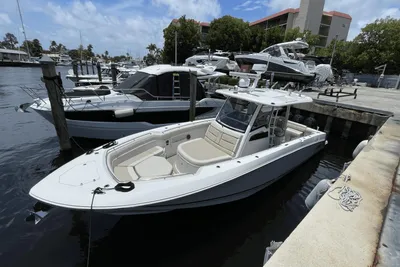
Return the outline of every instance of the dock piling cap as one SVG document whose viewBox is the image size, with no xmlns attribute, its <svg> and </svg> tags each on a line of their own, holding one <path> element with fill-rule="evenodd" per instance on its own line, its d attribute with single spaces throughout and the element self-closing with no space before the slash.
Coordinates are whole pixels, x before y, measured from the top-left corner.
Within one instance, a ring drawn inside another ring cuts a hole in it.
<svg viewBox="0 0 400 267">
<path fill-rule="evenodd" d="M 55 60 L 54 62 L 49 56 L 45 55 L 43 55 L 41 59 L 39 61 L 40 64 L 55 64 Z"/>
</svg>

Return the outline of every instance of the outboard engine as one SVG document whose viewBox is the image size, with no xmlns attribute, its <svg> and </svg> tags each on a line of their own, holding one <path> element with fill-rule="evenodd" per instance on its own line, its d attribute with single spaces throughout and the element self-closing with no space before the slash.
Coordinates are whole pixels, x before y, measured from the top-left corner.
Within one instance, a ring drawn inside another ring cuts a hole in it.
<svg viewBox="0 0 400 267">
<path fill-rule="evenodd" d="M 317 82 L 324 82 L 328 80 L 328 81 L 334 78 L 333 76 L 333 72 L 331 66 L 328 64 L 320 64 L 315 67 L 315 72 L 317 76 L 316 79 Z"/>
</svg>

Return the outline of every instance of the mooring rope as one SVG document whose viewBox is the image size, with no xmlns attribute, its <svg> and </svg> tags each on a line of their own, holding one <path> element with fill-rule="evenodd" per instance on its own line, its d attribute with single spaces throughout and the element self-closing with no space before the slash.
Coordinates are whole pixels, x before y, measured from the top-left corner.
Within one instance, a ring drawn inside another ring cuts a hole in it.
<svg viewBox="0 0 400 267">
<path fill-rule="evenodd" d="M 328 192 L 328 196 L 335 200 L 337 200 L 340 207 L 344 210 L 353 212 L 355 208 L 359 206 L 362 200 L 362 197 L 360 193 L 352 189 L 349 186 L 345 185 L 341 187 L 336 187 L 332 189 Z M 338 198 L 332 197 L 331 193 L 336 190 L 340 190 L 338 192 L 339 197 Z M 344 182 L 346 183 L 350 180 L 350 176 L 346 174 L 343 178 Z"/>
</svg>

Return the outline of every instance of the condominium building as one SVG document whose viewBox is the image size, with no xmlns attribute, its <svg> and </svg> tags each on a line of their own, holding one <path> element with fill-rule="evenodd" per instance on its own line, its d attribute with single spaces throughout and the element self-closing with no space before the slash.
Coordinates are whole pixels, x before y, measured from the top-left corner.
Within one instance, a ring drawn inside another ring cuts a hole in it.
<svg viewBox="0 0 400 267">
<path fill-rule="evenodd" d="M 291 29 L 299 27 L 301 33 L 308 29 L 312 34 L 316 34 L 320 36 L 320 43 L 316 46 L 324 47 L 328 46 L 333 39 L 346 40 L 348 35 L 352 19 L 350 15 L 336 11 L 324 11 L 325 0 L 300 0 L 300 8 L 289 8 L 269 16 L 250 23 L 249 26 L 260 26 L 266 29 L 278 26 L 285 30 Z M 202 35 L 203 42 L 210 28 L 210 24 L 206 22 L 195 22 L 199 24 L 199 29 Z M 171 23 L 177 23 L 178 19 L 174 19 Z"/>
<path fill-rule="evenodd" d="M 258 26 L 265 27 L 266 29 L 278 26 L 286 30 L 298 27 L 301 32 L 308 30 L 313 34 L 318 34 L 320 37 L 320 42 L 318 46 L 324 47 L 327 46 L 336 38 L 340 40 L 346 40 L 347 38 L 352 18 L 350 15 L 336 11 L 323 11 L 325 0 L 301 0 L 300 7 L 298 8 L 289 8 L 269 16 L 250 23 L 250 26 Z"/>
</svg>

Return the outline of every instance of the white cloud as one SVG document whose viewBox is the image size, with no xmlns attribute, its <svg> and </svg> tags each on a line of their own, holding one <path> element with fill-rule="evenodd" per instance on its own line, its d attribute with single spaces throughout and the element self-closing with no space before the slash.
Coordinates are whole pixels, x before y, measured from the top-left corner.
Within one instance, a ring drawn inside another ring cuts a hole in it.
<svg viewBox="0 0 400 267">
<path fill-rule="evenodd" d="M 12 22 L 9 16 L 7 15 L 9 14 L 4 13 L 0 13 L 0 25 L 11 24 Z"/>
<path fill-rule="evenodd" d="M 350 40 L 359 34 L 361 30 L 365 25 L 374 21 L 378 18 L 384 18 L 388 16 L 395 18 L 400 18 L 400 5 L 398 0 L 337 0 L 335 1 L 326 1 L 325 10 L 329 11 L 333 10 L 349 14 L 352 18 L 352 22 L 350 28 L 348 39 Z"/>
<path fill-rule="evenodd" d="M 244 9 L 244 11 L 250 11 L 258 9 L 259 9 L 263 6 L 258 5 L 257 6 L 249 7 Z"/>
<path fill-rule="evenodd" d="M 82 31 L 84 46 L 90 42 L 94 45 L 95 51 L 101 53 L 106 49 L 115 54 L 124 53 L 128 50 L 141 55 L 145 54 L 145 47 L 150 43 L 154 43 L 161 47 L 163 43 L 163 29 L 168 26 L 171 20 L 182 15 L 199 20 L 207 20 L 220 15 L 220 6 L 216 0 L 197 1 L 193 0 L 185 1 L 175 0 L 171 1 L 165 0 L 156 0 L 152 2 L 152 8 L 161 11 L 168 9 L 168 14 L 158 16 L 156 14 L 141 12 L 144 1 L 139 1 L 130 4 L 126 2 L 122 2 L 105 8 L 89 1 L 85 2 L 75 1 L 70 5 L 61 7 L 52 3 L 48 4 L 46 11 L 53 19 L 58 24 L 62 26 L 62 29 L 55 32 L 50 38 L 58 38 L 62 41 L 69 39 L 62 36 L 67 35 L 73 44 L 65 44 L 68 46 L 76 47 L 79 43 L 79 30 Z M 96 47 L 102 50 L 97 51 Z"/>
<path fill-rule="evenodd" d="M 235 10 L 239 10 L 251 4 L 252 2 L 254 2 L 249 0 L 241 4 L 234 7 L 233 9 Z M 244 9 L 247 10 L 247 9 L 248 8 Z M 256 2 L 258 2 L 257 0 Z"/>
<path fill-rule="evenodd" d="M 221 9 L 217 0 L 155 0 L 148 2 L 143 0 L 135 1 L 124 1 L 104 6 L 95 2 L 74 0 L 76 1 L 62 6 L 53 2 L 49 2 L 41 7 L 38 11 L 43 12 L 50 17 L 56 25 L 54 29 L 41 34 L 41 40 L 45 48 L 51 40 L 56 40 L 56 42 L 61 42 L 69 48 L 75 48 L 79 46 L 80 42 L 79 31 L 82 32 L 83 45 L 93 44 L 95 53 L 103 54 L 106 49 L 113 55 L 125 54 L 127 51 L 131 51 L 134 56 L 143 56 L 146 52 L 145 47 L 150 43 L 154 43 L 161 48 L 163 44 L 163 29 L 168 26 L 172 19 L 185 15 L 189 18 L 193 18 L 197 20 L 207 21 L 220 15 Z"/>
<path fill-rule="evenodd" d="M 152 4 L 158 7 L 163 7 L 163 6 L 167 7 L 169 15 L 177 18 L 185 14 L 187 18 L 192 18 L 196 20 L 203 21 L 208 20 L 211 18 L 215 18 L 220 16 L 221 12 L 221 7 L 218 0 L 152 0 Z"/>
</svg>

